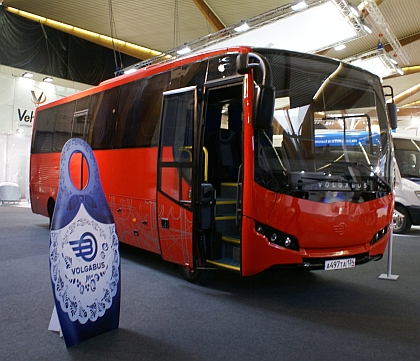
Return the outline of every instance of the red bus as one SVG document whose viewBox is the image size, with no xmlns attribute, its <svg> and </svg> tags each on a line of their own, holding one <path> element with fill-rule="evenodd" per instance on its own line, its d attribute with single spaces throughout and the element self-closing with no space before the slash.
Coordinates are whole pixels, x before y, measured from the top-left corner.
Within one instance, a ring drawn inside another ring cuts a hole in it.
<svg viewBox="0 0 420 361">
<path fill-rule="evenodd" d="M 120 241 L 161 255 L 163 259 L 178 264 L 185 278 L 193 282 L 203 282 L 218 268 L 230 269 L 248 277 L 270 268 L 292 266 L 325 270 L 347 268 L 381 258 L 390 236 L 394 201 L 393 188 L 393 158 L 389 120 L 384 93 L 379 78 L 361 69 L 329 58 L 283 50 L 243 47 L 235 47 L 201 53 L 148 66 L 104 82 L 93 88 L 39 107 L 36 112 L 31 149 L 30 182 L 32 212 L 52 217 L 58 185 L 60 151 L 69 138 L 83 138 L 92 147 L 98 163 L 102 185 L 114 217 Z M 73 155 L 71 169 L 73 182 L 80 188 L 87 181 L 82 156 Z M 364 142 L 345 140 L 355 130 L 363 130 Z M 342 138 L 339 142 L 322 143 L 322 137 L 329 133 L 328 139 Z"/>
</svg>

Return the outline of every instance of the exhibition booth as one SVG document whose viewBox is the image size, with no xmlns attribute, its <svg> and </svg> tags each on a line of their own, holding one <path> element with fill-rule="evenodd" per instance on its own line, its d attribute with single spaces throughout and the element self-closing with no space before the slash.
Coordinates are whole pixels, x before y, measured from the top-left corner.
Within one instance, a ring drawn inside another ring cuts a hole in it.
<svg viewBox="0 0 420 361">
<path fill-rule="evenodd" d="M 24 71 L 20 69 L 0 65 L 0 86 L 2 97 L 0 104 L 0 184 L 7 183 L 0 194 L 0 203 L 9 199 L 2 199 L 2 194 L 13 192 L 13 202 L 19 193 L 18 201 L 29 199 L 29 160 L 32 128 L 36 107 L 42 104 L 62 98 L 91 86 L 57 78 L 52 79 L 41 74 L 32 73 L 24 75 L 33 75 L 29 78 L 23 77 Z M 14 183 L 12 192 L 10 183 Z"/>
</svg>

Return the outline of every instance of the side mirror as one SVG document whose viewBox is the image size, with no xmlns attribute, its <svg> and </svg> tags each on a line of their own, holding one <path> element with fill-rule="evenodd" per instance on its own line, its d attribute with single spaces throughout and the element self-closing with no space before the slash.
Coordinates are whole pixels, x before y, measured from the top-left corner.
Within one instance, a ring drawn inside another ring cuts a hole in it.
<svg viewBox="0 0 420 361">
<path fill-rule="evenodd" d="M 397 129 L 397 108 L 395 103 L 388 103 L 386 104 L 387 106 L 388 114 L 390 122 L 391 128 L 393 130 Z"/>
<path fill-rule="evenodd" d="M 275 101 L 275 89 L 271 86 L 267 86 L 261 85 L 254 88 L 254 98 L 253 115 L 252 124 L 255 129 L 270 129 L 272 126 Z"/>
<path fill-rule="evenodd" d="M 394 98 L 393 89 L 391 86 L 385 85 L 383 86 L 385 101 L 387 96 L 391 98 L 391 102 L 390 103 L 386 103 L 391 129 L 393 130 L 397 128 L 397 108 L 395 103 L 394 102 Z M 385 93 L 385 89 L 389 89 L 389 93 Z"/>
<path fill-rule="evenodd" d="M 275 89 L 272 85 L 272 74 L 270 65 L 265 58 L 256 53 L 247 53 L 245 54 L 238 54 L 236 61 L 237 72 L 240 74 L 244 74 L 250 69 L 258 69 L 260 77 L 260 81 L 257 81 L 258 77 L 254 75 L 254 80 L 259 84 L 254 87 L 254 96 L 252 124 L 255 129 L 269 129 L 272 127 L 273 115 L 275 103 Z"/>
</svg>

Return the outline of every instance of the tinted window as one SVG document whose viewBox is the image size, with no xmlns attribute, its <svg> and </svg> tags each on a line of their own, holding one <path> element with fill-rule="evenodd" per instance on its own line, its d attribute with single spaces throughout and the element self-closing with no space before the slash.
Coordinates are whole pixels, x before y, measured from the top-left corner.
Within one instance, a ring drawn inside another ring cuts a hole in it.
<svg viewBox="0 0 420 361">
<path fill-rule="evenodd" d="M 55 117 L 55 109 L 46 109 L 41 111 L 37 112 L 36 116 L 33 141 L 32 148 L 32 153 L 41 153 L 50 152 L 52 148 L 52 142 L 54 133 Z"/>
<path fill-rule="evenodd" d="M 89 136 L 92 149 L 111 149 L 113 146 L 113 142 L 115 130 L 115 124 L 117 103 L 119 91 L 119 87 L 110 89 L 102 93 L 97 94 L 93 105 L 92 120 L 92 127 Z"/>
<path fill-rule="evenodd" d="M 158 126 L 161 109 L 163 92 L 167 89 L 169 82 L 169 73 L 164 73 L 152 77 L 139 80 L 133 83 L 126 84 L 121 87 L 115 145 L 116 148 L 141 147 L 157 146 L 158 138 Z"/>
<path fill-rule="evenodd" d="M 54 134 L 52 148 L 53 151 L 61 151 L 64 145 L 71 137 L 72 123 L 75 106 L 75 102 L 71 102 L 66 104 L 61 105 L 56 108 L 56 114 L 55 121 Z"/>
</svg>

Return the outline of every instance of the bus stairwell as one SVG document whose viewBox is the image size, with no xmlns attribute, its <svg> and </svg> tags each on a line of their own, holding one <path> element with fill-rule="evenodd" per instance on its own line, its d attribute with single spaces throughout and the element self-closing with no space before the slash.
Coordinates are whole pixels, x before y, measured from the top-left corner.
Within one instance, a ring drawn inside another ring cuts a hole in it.
<svg viewBox="0 0 420 361">
<path fill-rule="evenodd" d="M 242 151 L 241 147 L 242 141 L 242 104 L 239 98 L 234 101 L 230 100 L 210 106 L 207 112 L 207 118 L 204 146 L 208 151 L 209 164 L 208 175 L 208 182 L 214 187 L 215 193 L 214 199 L 212 235 L 210 241 L 210 246 L 206 251 L 206 265 L 229 269 L 240 272 L 241 262 L 241 239 L 240 235 L 241 225 L 241 200 L 242 196 L 241 177 Z M 237 91 L 242 88 L 236 87 Z"/>
<path fill-rule="evenodd" d="M 240 271 L 240 227 L 237 218 L 237 197 L 238 183 L 226 182 L 222 182 L 220 186 L 220 194 L 216 195 L 215 216 L 215 222 L 216 238 L 215 242 L 219 242 L 219 252 L 215 252 L 210 256 L 214 259 L 207 259 L 207 263 L 222 267 L 231 269 L 236 271 Z"/>
</svg>

